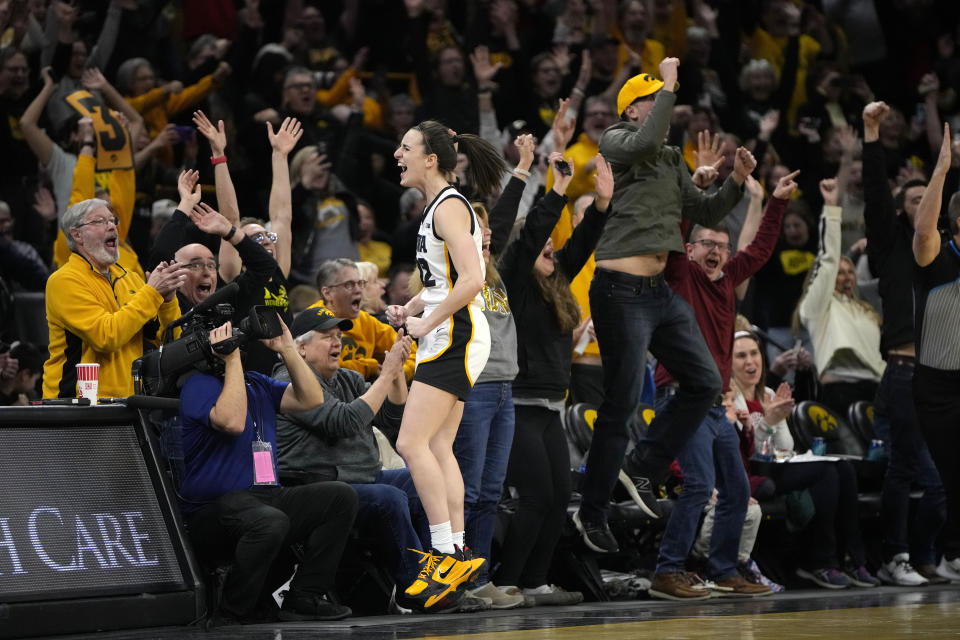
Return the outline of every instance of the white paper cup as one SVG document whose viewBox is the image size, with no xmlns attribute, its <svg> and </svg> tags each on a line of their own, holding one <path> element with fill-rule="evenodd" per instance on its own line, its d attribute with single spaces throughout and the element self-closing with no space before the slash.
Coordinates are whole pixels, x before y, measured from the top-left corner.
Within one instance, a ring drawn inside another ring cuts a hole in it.
<svg viewBox="0 0 960 640">
<path fill-rule="evenodd" d="M 91 405 L 97 405 L 98 393 L 99 367 L 99 363 L 81 363 L 76 365 L 78 392 L 78 396 L 82 398 L 88 398 Z"/>
</svg>

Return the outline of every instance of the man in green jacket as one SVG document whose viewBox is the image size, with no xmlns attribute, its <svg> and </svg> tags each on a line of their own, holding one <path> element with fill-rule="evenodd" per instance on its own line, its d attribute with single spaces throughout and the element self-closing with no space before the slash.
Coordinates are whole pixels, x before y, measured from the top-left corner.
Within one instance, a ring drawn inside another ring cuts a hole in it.
<svg viewBox="0 0 960 640">
<path fill-rule="evenodd" d="M 675 100 L 678 59 L 668 57 L 659 64 L 662 81 L 646 73 L 629 79 L 618 94 L 617 107 L 622 121 L 606 130 L 599 141 L 600 152 L 613 168 L 615 184 L 610 216 L 595 251 L 597 268 L 590 289 L 590 302 L 604 370 L 604 401 L 599 410 L 586 466 L 581 506 L 573 519 L 589 548 L 599 552 L 616 552 L 619 547 L 606 522 L 607 504 L 623 464 L 631 480 L 625 484 L 633 500 L 651 517 L 660 517 L 654 490 L 685 443 L 719 399 L 722 382 L 688 303 L 666 286 L 664 271 L 669 251 L 685 251 L 679 225 L 683 217 L 708 228 L 721 220 L 741 198 L 741 185 L 757 164 L 751 153 L 742 147 L 737 150 L 734 170 L 715 194 L 708 196 L 695 187 L 680 149 L 664 144 Z M 654 420 L 643 440 L 624 461 L 628 440 L 627 426 L 640 402 L 648 348 L 680 384 L 675 398 Z"/>
</svg>

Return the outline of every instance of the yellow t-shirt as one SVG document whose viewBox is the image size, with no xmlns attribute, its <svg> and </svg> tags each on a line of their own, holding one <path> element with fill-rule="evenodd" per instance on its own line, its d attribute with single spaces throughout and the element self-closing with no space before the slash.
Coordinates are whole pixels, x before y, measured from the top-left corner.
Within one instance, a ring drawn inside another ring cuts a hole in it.
<svg viewBox="0 0 960 640">
<path fill-rule="evenodd" d="M 392 249 L 390 245 L 381 241 L 372 240 L 368 243 L 357 242 L 357 248 L 360 260 L 370 262 L 376 265 L 378 269 L 378 275 L 385 278 L 391 263 L 392 253 Z"/>
</svg>

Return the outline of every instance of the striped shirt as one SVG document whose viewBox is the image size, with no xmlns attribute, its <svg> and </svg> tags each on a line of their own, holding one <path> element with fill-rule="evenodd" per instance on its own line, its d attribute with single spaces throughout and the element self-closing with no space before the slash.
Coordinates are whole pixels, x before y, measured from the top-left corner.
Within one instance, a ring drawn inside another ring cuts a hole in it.
<svg viewBox="0 0 960 640">
<path fill-rule="evenodd" d="M 934 261 L 925 267 L 917 267 L 915 271 L 914 287 L 916 322 L 919 339 L 917 347 L 918 361 L 922 365 L 941 370 L 960 371 L 960 252 L 954 240 L 941 243 L 941 251 Z"/>
</svg>

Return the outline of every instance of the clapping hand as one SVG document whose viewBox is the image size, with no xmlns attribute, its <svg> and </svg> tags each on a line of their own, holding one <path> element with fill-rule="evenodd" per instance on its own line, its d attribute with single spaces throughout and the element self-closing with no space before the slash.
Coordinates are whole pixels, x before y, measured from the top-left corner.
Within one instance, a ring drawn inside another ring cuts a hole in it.
<svg viewBox="0 0 960 640">
<path fill-rule="evenodd" d="M 165 302 L 170 302 L 174 297 L 176 291 L 186 280 L 187 268 L 183 265 L 174 262 L 170 263 L 163 261 L 157 265 L 148 278 L 146 284 L 152 286 L 163 298 Z"/>
<path fill-rule="evenodd" d="M 785 382 L 780 384 L 774 396 L 761 404 L 764 409 L 764 420 L 768 425 L 773 426 L 786 419 L 792 410 L 795 403 L 790 386 Z"/>
</svg>

